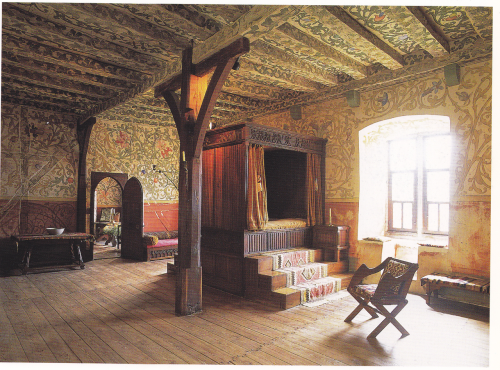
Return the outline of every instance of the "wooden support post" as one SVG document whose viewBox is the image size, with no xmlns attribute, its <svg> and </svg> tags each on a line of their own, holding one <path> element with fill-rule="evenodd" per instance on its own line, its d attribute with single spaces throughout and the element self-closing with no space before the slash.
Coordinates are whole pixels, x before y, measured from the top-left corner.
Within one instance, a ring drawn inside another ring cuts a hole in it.
<svg viewBox="0 0 500 370">
<path fill-rule="evenodd" d="M 201 220 L 202 153 L 202 149 L 206 131 L 218 95 L 235 62 L 236 58 L 249 51 L 249 44 L 248 39 L 242 38 L 194 66 L 192 62 L 193 48 L 188 48 L 183 52 L 182 67 L 182 74 L 163 84 L 156 90 L 155 95 L 161 94 L 169 105 L 176 124 L 180 140 L 179 193 L 179 238 L 178 249 L 179 267 L 176 283 L 176 292 L 175 311 L 177 315 L 189 315 L 202 311 L 202 267 L 200 261 Z M 181 95 L 179 100 L 174 90 L 178 88 L 179 78 L 181 82 Z"/>
<path fill-rule="evenodd" d="M 77 231 L 82 232 L 86 232 L 86 190 L 87 156 L 88 146 L 93 125 L 97 122 L 95 117 L 91 117 L 77 127 L 77 135 L 79 147 L 79 160 L 78 177 L 77 200 Z"/>
</svg>

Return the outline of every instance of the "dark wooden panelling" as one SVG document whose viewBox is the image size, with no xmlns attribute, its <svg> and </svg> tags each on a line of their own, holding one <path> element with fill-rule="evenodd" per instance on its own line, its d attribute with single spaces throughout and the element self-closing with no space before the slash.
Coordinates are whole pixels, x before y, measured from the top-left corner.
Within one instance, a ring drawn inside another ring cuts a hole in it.
<svg viewBox="0 0 500 370">
<path fill-rule="evenodd" d="M 312 231 L 311 228 L 302 228 L 300 229 L 294 229 L 289 231 L 289 247 L 292 248 L 307 246 L 308 248 L 311 244 L 312 235 Z"/>
<path fill-rule="evenodd" d="M 277 230 L 275 231 L 268 231 L 267 236 L 267 249 L 270 250 L 278 250 L 282 249 L 289 248 L 289 243 L 288 232 L 285 230 Z"/>
<path fill-rule="evenodd" d="M 309 226 L 304 228 L 256 231 L 255 232 L 249 231 L 245 231 L 244 238 L 244 246 L 245 250 L 243 254 L 247 255 L 269 251 L 290 248 L 300 247 L 304 246 L 309 247 L 312 242 L 312 230 Z"/>
<path fill-rule="evenodd" d="M 245 232 L 244 249 L 244 255 L 268 251 L 267 250 L 267 232 L 263 231 L 257 232 Z"/>
<path fill-rule="evenodd" d="M 324 248 L 325 260 L 338 262 L 342 260 L 346 260 L 348 258 L 349 242 L 349 226 L 321 225 L 316 225 L 313 229 L 313 248 Z"/>
<path fill-rule="evenodd" d="M 201 263 L 203 267 L 203 283 L 209 286 L 215 287 L 234 294 L 243 295 L 244 291 L 243 284 L 243 264 L 244 262 L 242 257 L 215 252 L 202 249 L 201 252 Z"/>
<path fill-rule="evenodd" d="M 244 235 L 243 237 L 243 232 L 238 232 L 223 230 L 220 229 L 203 227 L 202 230 L 201 243 L 202 249 L 216 251 L 241 256 L 243 255 L 241 246 L 242 246 Z"/>
<path fill-rule="evenodd" d="M 325 244 L 332 244 L 344 246 L 349 246 L 349 240 L 348 236 L 349 232 L 349 227 L 345 226 L 323 225 L 316 225 L 314 228 L 314 234 L 313 247 L 319 247 Z"/>
<path fill-rule="evenodd" d="M 245 228 L 246 224 L 245 181 L 246 176 L 245 165 L 245 156 L 246 148 L 244 144 L 239 144 L 207 150 L 203 152 L 202 222 L 202 226 L 219 228 L 224 230 L 241 231 Z"/>
</svg>

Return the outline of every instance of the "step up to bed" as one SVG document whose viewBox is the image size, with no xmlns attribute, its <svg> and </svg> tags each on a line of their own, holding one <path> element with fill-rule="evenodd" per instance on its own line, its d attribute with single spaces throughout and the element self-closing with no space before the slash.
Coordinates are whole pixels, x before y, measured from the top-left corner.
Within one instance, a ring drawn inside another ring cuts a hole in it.
<svg viewBox="0 0 500 370">
<path fill-rule="evenodd" d="M 250 299 L 255 299 L 267 302 L 285 309 L 320 299 L 346 288 L 352 275 L 347 273 L 348 269 L 347 260 L 337 261 L 324 261 L 324 249 L 295 248 L 289 250 L 269 252 L 245 257 L 245 296 Z"/>
</svg>

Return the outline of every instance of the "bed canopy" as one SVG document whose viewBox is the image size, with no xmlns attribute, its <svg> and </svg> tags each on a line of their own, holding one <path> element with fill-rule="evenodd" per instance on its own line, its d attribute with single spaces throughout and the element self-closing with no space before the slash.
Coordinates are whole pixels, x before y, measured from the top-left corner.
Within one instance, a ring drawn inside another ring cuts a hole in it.
<svg viewBox="0 0 500 370">
<path fill-rule="evenodd" d="M 208 131 L 204 140 L 203 157 L 201 256 L 204 283 L 238 294 L 243 294 L 243 258 L 251 254 L 310 245 L 313 225 L 324 224 L 325 139 L 254 124 L 241 124 Z"/>
</svg>

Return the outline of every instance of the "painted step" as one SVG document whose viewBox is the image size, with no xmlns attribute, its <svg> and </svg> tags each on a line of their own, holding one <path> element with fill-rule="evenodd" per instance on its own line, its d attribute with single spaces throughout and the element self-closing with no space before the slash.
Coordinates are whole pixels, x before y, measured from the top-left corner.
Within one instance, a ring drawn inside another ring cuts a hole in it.
<svg viewBox="0 0 500 370">
<path fill-rule="evenodd" d="M 288 309 L 299 305 L 303 303 L 311 303 L 311 302 L 302 302 L 303 300 L 307 301 L 307 292 L 303 293 L 300 289 L 289 287 L 282 287 L 284 288 L 279 288 L 273 291 L 263 289 L 259 289 L 257 294 L 246 298 L 268 305 L 282 309 Z M 340 290 L 345 290 L 349 284 L 354 273 L 344 273 L 342 274 L 336 274 L 330 277 L 340 279 Z M 323 298 L 323 293 L 315 298 L 312 302 Z M 306 299 L 302 299 L 303 295 Z M 324 294 L 329 292 L 325 291 Z M 301 289 L 305 291 L 305 288 Z"/>
<path fill-rule="evenodd" d="M 289 287 L 303 283 L 307 283 L 317 279 L 325 278 L 328 274 L 328 265 L 324 263 L 308 263 L 303 265 L 284 268 L 279 269 L 274 271 L 277 272 L 284 273 L 286 277 L 286 287 Z"/>
<path fill-rule="evenodd" d="M 272 271 L 262 271 L 257 274 L 257 284 L 259 289 L 263 289 L 274 290 L 292 285 L 298 281 L 298 279 L 288 276 L 294 272 L 300 274 L 299 267 Z M 325 266 L 326 273 L 323 273 L 320 277 L 330 276 L 336 274 L 348 272 L 348 266 L 347 261 L 342 261 L 338 262 L 322 262 L 321 264 Z M 304 267 L 309 265 L 305 265 L 301 267 L 304 269 Z"/>
<path fill-rule="evenodd" d="M 309 282 L 301 283 L 290 287 L 291 289 L 295 289 L 300 291 L 300 304 L 311 302 L 316 300 L 321 299 L 326 296 L 337 292 L 341 290 L 342 284 L 342 279 L 333 277 L 326 277 L 314 280 Z"/>
<path fill-rule="evenodd" d="M 272 257 L 272 269 L 275 270 L 286 268 L 295 267 L 321 260 L 322 258 L 322 250 L 320 249 L 318 250 L 306 248 L 296 248 L 292 250 L 272 252 L 273 253 L 267 253 L 268 256 Z"/>
</svg>

